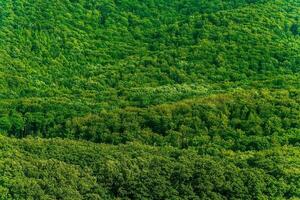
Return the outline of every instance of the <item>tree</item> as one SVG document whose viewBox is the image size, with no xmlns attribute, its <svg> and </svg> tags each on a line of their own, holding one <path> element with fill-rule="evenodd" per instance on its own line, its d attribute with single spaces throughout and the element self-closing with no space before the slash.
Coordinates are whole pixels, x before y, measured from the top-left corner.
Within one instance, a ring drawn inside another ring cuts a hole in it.
<svg viewBox="0 0 300 200">
<path fill-rule="evenodd" d="M 0 118 L 0 131 L 2 131 L 6 133 L 11 129 L 12 125 L 12 124 L 8 116 L 3 116 L 1 117 Z"/>
</svg>

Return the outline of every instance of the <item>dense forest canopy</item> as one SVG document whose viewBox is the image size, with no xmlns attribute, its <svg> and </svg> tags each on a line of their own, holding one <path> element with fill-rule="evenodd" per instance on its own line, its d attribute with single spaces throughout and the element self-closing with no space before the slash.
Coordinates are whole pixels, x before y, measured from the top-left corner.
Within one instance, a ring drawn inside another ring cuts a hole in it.
<svg viewBox="0 0 300 200">
<path fill-rule="evenodd" d="M 0 199 L 296 199 L 300 197 L 300 1 L 296 0 L 71 0 L 1 0 L 0 5 L 0 134 L 0 153 L 3 158 L 0 162 Z"/>
</svg>

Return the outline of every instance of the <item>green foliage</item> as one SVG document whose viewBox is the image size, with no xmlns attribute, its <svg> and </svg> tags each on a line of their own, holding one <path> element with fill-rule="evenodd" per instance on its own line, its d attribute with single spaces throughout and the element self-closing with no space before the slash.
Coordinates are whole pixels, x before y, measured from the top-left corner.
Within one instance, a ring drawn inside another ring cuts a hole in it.
<svg viewBox="0 0 300 200">
<path fill-rule="evenodd" d="M 16 112 L 11 116 L 3 118 L 1 127 L 4 127 L 9 136 L 22 137 L 30 135 L 50 138 L 59 136 L 74 139 L 82 139 L 100 143 L 109 143 L 116 144 L 137 141 L 147 144 L 156 145 L 170 145 L 181 148 L 192 146 L 199 147 L 204 150 L 208 146 L 218 143 L 221 148 L 236 150 L 256 150 L 267 149 L 276 145 L 299 145 L 299 138 L 294 136 L 300 128 L 299 90 L 278 90 L 272 91 L 264 89 L 260 90 L 238 90 L 222 94 L 217 94 L 189 100 L 143 108 L 129 107 L 107 110 L 103 109 L 98 112 L 90 113 L 88 108 L 80 114 L 75 112 L 67 112 L 43 106 L 35 108 L 35 112 L 29 112 L 20 106 L 16 108 Z M 219 137 L 219 142 L 214 140 Z M 204 137 L 206 142 L 202 143 Z"/>
<path fill-rule="evenodd" d="M 300 140 L 300 3 L 296 0 L 142 0 L 1 0 L 0 8 L 0 134 L 5 135 L 0 137 L 0 199 L 295 199 L 300 198 L 299 150 Z"/>
<path fill-rule="evenodd" d="M 285 199 L 299 197 L 299 183 L 300 154 L 299 149 L 291 146 L 281 147 L 258 152 L 235 153 L 231 151 L 221 152 L 217 155 L 200 155 L 194 150 L 180 150 L 168 147 L 151 147 L 135 143 L 116 146 L 57 139 L 44 140 L 38 139 L 26 139 L 18 140 L 1 137 L 0 141 L 1 155 L 2 159 L 0 164 L 2 199 L 113 199 L 117 198 L 124 199 L 268 199 Z"/>
</svg>

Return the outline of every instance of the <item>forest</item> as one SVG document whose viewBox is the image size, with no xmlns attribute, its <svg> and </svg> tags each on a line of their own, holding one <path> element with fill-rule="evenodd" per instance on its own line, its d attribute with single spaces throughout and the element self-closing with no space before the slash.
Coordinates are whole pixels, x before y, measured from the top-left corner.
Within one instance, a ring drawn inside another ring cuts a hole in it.
<svg viewBox="0 0 300 200">
<path fill-rule="evenodd" d="M 300 199 L 300 0 L 93 0 L 1 0 L 0 5 L 0 187 L 0 200 L 51 199 L 72 200 L 87 199 L 170 199 L 205 200 Z"/>
</svg>

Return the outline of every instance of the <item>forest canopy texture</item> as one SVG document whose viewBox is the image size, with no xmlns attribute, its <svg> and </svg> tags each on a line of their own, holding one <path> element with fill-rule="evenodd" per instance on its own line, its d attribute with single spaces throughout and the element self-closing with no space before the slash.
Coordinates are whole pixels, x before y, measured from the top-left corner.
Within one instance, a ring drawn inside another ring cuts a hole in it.
<svg viewBox="0 0 300 200">
<path fill-rule="evenodd" d="M 105 199 L 202 199 L 243 199 L 300 199 L 300 0 L 108 0 L 0 0 L 0 199 L 88 200 Z"/>
</svg>

